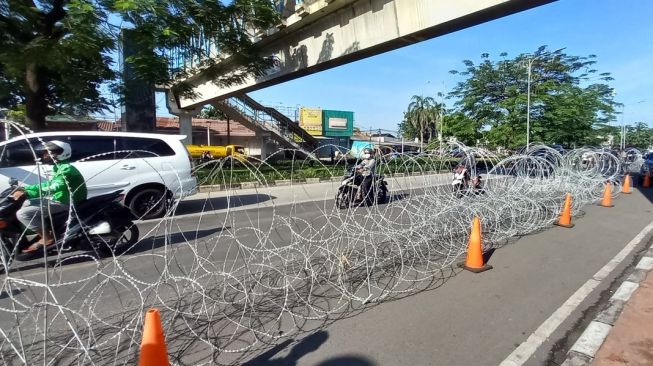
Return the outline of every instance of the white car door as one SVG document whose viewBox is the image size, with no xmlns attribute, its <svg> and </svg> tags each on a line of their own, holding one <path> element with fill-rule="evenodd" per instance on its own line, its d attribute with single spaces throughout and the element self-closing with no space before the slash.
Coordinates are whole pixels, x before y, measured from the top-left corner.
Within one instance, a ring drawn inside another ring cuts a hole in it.
<svg viewBox="0 0 653 366">
<path fill-rule="evenodd" d="M 131 177 L 134 173 L 135 167 L 126 164 L 116 159 L 116 136 L 88 135 L 73 135 L 65 139 L 71 144 L 72 154 L 71 161 L 84 177 L 86 184 L 88 193 L 88 197 L 92 197 L 113 192 L 117 190 L 126 190 L 130 185 Z"/>
<path fill-rule="evenodd" d="M 31 141 L 31 147 L 26 138 L 21 140 L 15 141 L 0 146 L 0 191 L 7 189 L 9 186 L 9 180 L 13 178 L 17 179 L 21 185 L 27 185 L 38 184 L 39 180 L 37 172 L 38 168 L 35 162 L 37 157 L 33 149 L 41 142 L 35 141 Z M 43 164 L 40 168 L 41 181 L 46 180 L 52 175 L 52 166 Z"/>
<path fill-rule="evenodd" d="M 133 170 L 132 179 L 135 183 L 161 183 L 167 186 L 171 178 L 170 175 L 175 173 L 170 167 L 170 157 L 175 155 L 174 151 L 169 147 L 165 141 L 155 138 L 121 136 L 117 138 L 117 150 L 123 151 L 115 157 L 122 159 L 119 165 Z"/>
</svg>

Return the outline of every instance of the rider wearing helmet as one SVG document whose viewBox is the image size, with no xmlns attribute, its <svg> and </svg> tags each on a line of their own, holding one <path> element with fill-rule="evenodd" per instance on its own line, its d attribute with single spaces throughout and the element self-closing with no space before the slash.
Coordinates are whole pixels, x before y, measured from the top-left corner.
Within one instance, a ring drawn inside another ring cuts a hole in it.
<svg viewBox="0 0 653 366">
<path fill-rule="evenodd" d="M 375 173 L 375 169 L 376 163 L 373 157 L 374 153 L 374 150 L 370 148 L 364 148 L 362 156 L 363 159 L 357 168 L 357 172 L 359 175 L 357 178 L 359 184 L 361 184 L 361 192 L 364 197 L 368 197 L 373 178 Z"/>
<path fill-rule="evenodd" d="M 40 144 L 34 150 L 37 155 L 41 157 L 41 161 L 46 164 L 54 162 L 52 178 L 38 185 L 27 185 L 14 193 L 14 197 L 17 198 L 24 194 L 27 198 L 22 208 L 16 214 L 18 220 L 26 227 L 38 234 L 41 238 L 36 242 L 25 249 L 22 253 L 29 253 L 38 251 L 55 242 L 47 229 L 42 226 L 42 209 L 46 209 L 46 226 L 49 217 L 59 212 L 68 212 L 71 204 L 77 204 L 87 199 L 87 189 L 82 175 L 69 161 L 72 152 L 69 144 L 58 140 L 54 140 L 49 142 Z M 41 204 L 40 193 L 44 195 L 43 204 Z"/>
</svg>

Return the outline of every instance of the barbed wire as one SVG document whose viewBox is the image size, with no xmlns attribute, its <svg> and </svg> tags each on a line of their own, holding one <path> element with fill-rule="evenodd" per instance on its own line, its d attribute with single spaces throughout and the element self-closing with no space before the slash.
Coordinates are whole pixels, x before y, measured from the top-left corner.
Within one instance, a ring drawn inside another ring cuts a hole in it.
<svg viewBox="0 0 653 366">
<path fill-rule="evenodd" d="M 201 183 L 228 187 L 216 195 L 225 201 L 225 207 L 212 208 L 212 194 L 206 194 L 201 210 L 189 217 L 176 214 L 184 203 L 172 203 L 164 218 L 134 223 L 142 229 L 141 239 L 123 250 L 101 255 L 91 252 L 59 253 L 45 264 L 38 260 L 17 262 L 3 249 L 0 304 L 0 359 L 6 364 L 133 364 L 137 358 L 145 310 L 154 306 L 161 310 L 171 364 L 239 364 L 253 357 L 282 338 L 300 336 L 345 317 L 353 316 L 377 304 L 439 286 L 459 271 L 454 266 L 465 252 L 472 218 L 481 217 L 484 250 L 502 247 L 514 238 L 548 228 L 557 220 L 565 194 L 572 193 L 574 214 L 581 214 L 582 207 L 599 199 L 608 183 L 618 195 L 623 168 L 619 159 L 608 152 L 580 148 L 563 155 L 545 146 L 533 146 L 524 154 L 501 158 L 490 152 L 457 144 L 433 153 L 413 156 L 394 153 L 376 157 L 378 168 L 391 188 L 388 203 L 355 204 L 341 210 L 333 200 L 341 184 L 338 179 L 314 184 L 294 183 L 307 166 L 345 174 L 357 159 L 343 154 L 333 161 L 293 160 L 283 169 L 277 161 L 293 151 L 280 151 L 263 160 L 226 158 L 197 165 L 196 170 L 204 173 Z M 451 169 L 461 162 L 473 176 L 483 175 L 482 191 L 466 190 L 454 192 L 451 182 Z M 255 186 L 251 191 L 231 190 L 235 174 L 246 170 Z M 247 192 L 268 197 L 280 196 L 248 207 L 238 207 L 238 200 Z M 270 178 L 290 170 L 290 187 L 275 187 Z M 283 202 L 285 191 L 293 193 Z M 41 279 L 47 271 L 49 282 Z"/>
</svg>

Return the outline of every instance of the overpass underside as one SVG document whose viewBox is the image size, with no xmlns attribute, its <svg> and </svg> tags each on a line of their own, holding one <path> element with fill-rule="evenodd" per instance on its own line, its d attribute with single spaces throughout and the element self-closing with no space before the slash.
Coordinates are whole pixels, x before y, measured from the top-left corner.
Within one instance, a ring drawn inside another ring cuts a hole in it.
<svg viewBox="0 0 653 366">
<path fill-rule="evenodd" d="M 256 90 L 392 50 L 551 2 L 556 0 L 317 0 L 300 6 L 275 29 L 258 33 L 258 42 L 263 54 L 274 58 L 276 64 L 264 76 L 251 77 L 241 84 L 226 87 L 218 85 L 210 78 L 201 73 L 189 79 L 195 93 L 194 97 L 177 96 L 178 108 L 191 109 L 236 95 Z"/>
</svg>

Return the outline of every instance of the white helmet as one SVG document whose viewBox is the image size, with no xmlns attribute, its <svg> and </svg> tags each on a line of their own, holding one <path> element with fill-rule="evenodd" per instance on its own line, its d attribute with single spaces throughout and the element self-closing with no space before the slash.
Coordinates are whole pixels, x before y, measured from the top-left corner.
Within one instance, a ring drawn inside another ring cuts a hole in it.
<svg viewBox="0 0 653 366">
<path fill-rule="evenodd" d="M 373 154 L 373 150 L 369 148 L 364 148 L 363 150 L 362 157 L 366 159 L 367 159 L 371 158 Z"/>
<path fill-rule="evenodd" d="M 39 146 L 37 149 L 40 152 L 44 151 L 48 151 L 52 156 L 55 161 L 61 161 L 66 160 L 70 158 L 72 152 L 70 144 L 62 141 L 57 140 L 53 140 Z"/>
</svg>

